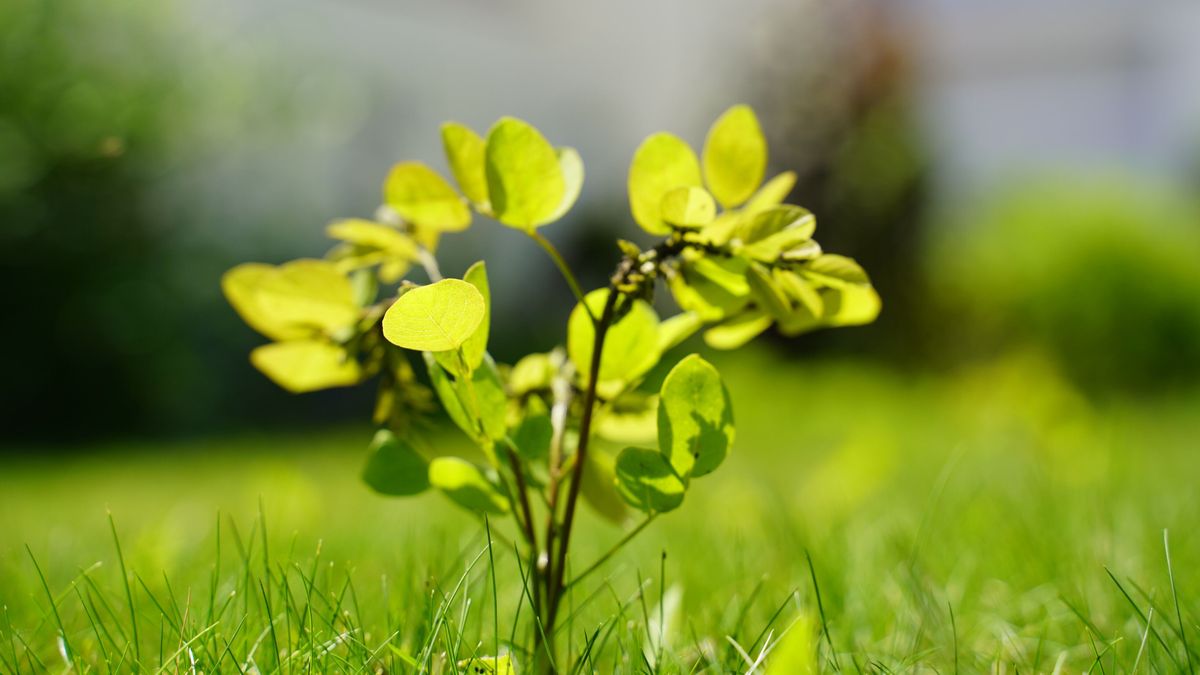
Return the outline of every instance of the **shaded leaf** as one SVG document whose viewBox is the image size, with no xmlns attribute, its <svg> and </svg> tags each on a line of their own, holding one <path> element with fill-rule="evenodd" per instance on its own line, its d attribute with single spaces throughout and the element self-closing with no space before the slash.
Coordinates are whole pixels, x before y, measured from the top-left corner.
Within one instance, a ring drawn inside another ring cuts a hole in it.
<svg viewBox="0 0 1200 675">
<path fill-rule="evenodd" d="M 510 508 L 510 502 L 497 485 L 490 480 L 479 467 L 468 461 L 457 457 L 438 457 L 431 461 L 429 467 L 429 483 L 442 491 L 452 500 L 461 506 L 472 511 L 495 514 L 506 514 Z"/>
<path fill-rule="evenodd" d="M 550 222 L 556 221 L 566 214 L 576 202 L 581 192 L 585 176 L 584 166 L 580 154 L 573 148 L 566 147 L 556 149 L 565 184 L 565 191 L 559 207 L 551 217 Z"/>
<path fill-rule="evenodd" d="M 686 487 L 685 483 L 675 472 L 665 457 L 659 451 L 635 447 L 628 447 L 620 453 L 615 464 L 615 482 L 618 493 L 625 502 L 639 511 L 660 513 L 673 510 L 682 503 Z"/>
<path fill-rule="evenodd" d="M 834 254 L 823 254 L 805 264 L 800 270 L 803 275 L 820 283 L 833 287 L 844 287 L 848 285 L 865 285 L 870 283 L 867 274 L 857 262 L 850 258 Z"/>
<path fill-rule="evenodd" d="M 679 475 L 697 477 L 710 473 L 720 465 L 730 450 L 734 436 L 733 412 L 728 394 L 715 367 L 695 353 L 681 360 L 670 372 L 662 385 L 658 410 L 658 434 L 659 448 Z"/>
<path fill-rule="evenodd" d="M 628 510 L 624 501 L 617 491 L 615 473 L 615 458 L 609 453 L 596 449 L 589 453 L 580 488 L 584 500 L 600 515 L 611 522 L 618 523 L 624 522 L 628 517 Z"/>
<path fill-rule="evenodd" d="M 393 432 L 387 429 L 380 429 L 375 435 L 369 447 L 369 455 L 362 474 L 363 481 L 374 490 L 382 494 L 396 496 L 406 496 L 419 494 L 429 487 L 428 466 L 423 457 L 405 440 L 396 436 Z"/>
</svg>

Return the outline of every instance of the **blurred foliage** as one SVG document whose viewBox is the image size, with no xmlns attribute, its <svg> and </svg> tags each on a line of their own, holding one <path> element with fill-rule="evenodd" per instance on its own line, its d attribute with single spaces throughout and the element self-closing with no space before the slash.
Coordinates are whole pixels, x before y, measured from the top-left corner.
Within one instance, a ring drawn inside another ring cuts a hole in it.
<svg viewBox="0 0 1200 675">
<path fill-rule="evenodd" d="M 0 4 L 0 273 L 0 280 L 8 290 L 6 331 L 0 343 L 5 381 L 0 417 L 7 437 L 60 438 L 196 428 L 242 408 L 267 387 L 239 387 L 233 396 L 220 388 L 246 369 L 242 350 L 251 337 L 236 330 L 236 320 L 219 301 L 215 281 L 227 260 L 209 219 L 202 228 L 205 187 L 189 169 L 257 128 L 290 134 L 297 120 L 283 77 L 267 84 L 256 64 L 224 43 L 209 44 L 176 3 L 141 0 L 50 0 Z M 241 241 L 240 254 L 260 245 Z"/>
<path fill-rule="evenodd" d="M 884 3 L 874 0 L 852 0 L 834 4 L 803 2 L 783 8 L 765 32 L 751 81 L 762 84 L 752 97 L 768 122 L 772 166 L 794 169 L 799 177 L 792 195 L 818 215 L 824 244 L 858 260 L 870 273 L 886 307 L 873 327 L 837 336 L 838 350 L 867 351 L 907 361 L 918 351 L 921 338 L 915 318 L 920 312 L 922 291 L 914 282 L 912 271 L 917 266 L 929 199 L 926 149 L 917 128 L 913 91 L 913 47 Z M 801 351 L 834 348 L 835 341 L 819 332 L 793 344 Z"/>
<path fill-rule="evenodd" d="M 993 354 L 1007 344 L 1030 343 L 1048 352 L 1075 382 L 1090 388 L 1153 392 L 1200 382 L 1200 219 L 1194 204 L 1166 189 L 1122 177 L 1033 180 L 1000 193 L 983 205 L 972 205 L 966 217 L 947 224 L 932 241 L 928 271 L 942 330 L 933 350 L 970 357 Z"/>
</svg>

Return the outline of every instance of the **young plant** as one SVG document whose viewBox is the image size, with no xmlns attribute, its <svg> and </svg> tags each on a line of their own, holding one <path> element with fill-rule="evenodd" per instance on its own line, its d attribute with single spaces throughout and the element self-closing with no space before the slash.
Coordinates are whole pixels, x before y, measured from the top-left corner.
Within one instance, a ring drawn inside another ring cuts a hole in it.
<svg viewBox="0 0 1200 675">
<path fill-rule="evenodd" d="M 249 263 L 231 269 L 221 280 L 226 297 L 248 324 L 273 341 L 252 351 L 251 363 L 283 388 L 296 393 L 356 384 L 377 376 L 376 432 L 362 476 L 367 484 L 384 495 L 408 496 L 436 487 L 454 503 L 478 516 L 511 517 L 532 577 L 530 601 L 536 611 L 535 639 L 551 664 L 555 629 L 565 590 L 596 569 L 612 552 L 568 579 L 567 571 L 576 512 L 581 498 L 606 518 L 628 523 L 630 509 L 643 515 L 613 549 L 614 553 L 658 515 L 678 508 L 695 481 L 719 468 L 734 443 L 733 406 L 716 368 L 695 353 L 678 360 L 655 393 L 639 386 L 668 351 L 702 328 L 706 344 L 717 349 L 736 349 L 775 324 L 783 335 L 873 321 L 881 306 L 865 272 L 850 258 L 825 253 L 812 238 L 816 222 L 810 211 L 784 202 L 796 179 L 790 171 L 763 182 L 768 149 L 752 109 L 735 105 L 711 126 L 700 159 L 685 142 L 667 132 L 650 135 L 635 152 L 627 179 L 633 220 L 660 241 L 647 248 L 619 239 L 620 258 L 606 287 L 584 293 L 574 274 L 540 228 L 561 218 L 577 200 L 583 181 L 583 165 L 575 149 L 553 147 L 534 127 L 514 118 L 500 119 L 484 139 L 462 124 L 448 123 L 441 128 L 445 152 L 458 189 L 422 162 L 397 163 L 383 183 L 383 203 L 373 220 L 347 219 L 329 224 L 328 235 L 339 243 L 322 259 L 302 259 L 277 266 Z M 488 353 L 491 301 L 486 266 L 478 261 L 457 278 L 443 278 L 435 258 L 443 234 L 468 229 L 474 211 L 523 232 L 550 255 L 578 302 L 566 322 L 565 348 L 526 356 L 510 367 L 497 365 Z M 469 456 L 433 455 L 420 440 L 419 422 L 434 410 L 435 399 L 480 451 Z M 681 311 L 663 320 L 651 303 L 661 280 Z M 646 440 L 613 456 L 592 447 L 594 438 L 628 439 Z M 427 284 L 406 278 L 412 267 L 423 269 Z"/>
</svg>

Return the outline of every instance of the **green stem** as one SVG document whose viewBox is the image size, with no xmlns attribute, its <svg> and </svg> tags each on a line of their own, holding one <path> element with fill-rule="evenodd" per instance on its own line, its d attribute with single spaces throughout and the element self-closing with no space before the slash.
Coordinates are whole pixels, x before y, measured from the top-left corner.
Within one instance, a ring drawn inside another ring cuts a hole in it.
<svg viewBox="0 0 1200 675">
<path fill-rule="evenodd" d="M 605 553 L 592 564 L 583 571 L 577 575 L 563 587 L 564 592 L 598 569 L 614 555 L 631 541 L 656 519 L 657 513 L 651 513 L 634 528 L 627 533 Z"/>
<path fill-rule="evenodd" d="M 594 324 L 598 321 L 584 300 L 584 294 L 576 277 L 556 247 L 535 229 L 527 231 L 527 234 L 549 255 L 564 278 L 577 300 L 585 309 Z"/>
</svg>

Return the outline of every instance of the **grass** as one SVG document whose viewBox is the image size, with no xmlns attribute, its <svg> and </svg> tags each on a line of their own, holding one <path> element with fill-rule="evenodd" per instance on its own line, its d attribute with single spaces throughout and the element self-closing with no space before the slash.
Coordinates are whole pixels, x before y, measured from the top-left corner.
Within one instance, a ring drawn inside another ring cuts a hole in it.
<svg viewBox="0 0 1200 675">
<path fill-rule="evenodd" d="M 1035 356 L 1019 355 L 955 375 L 913 377 L 857 364 L 783 365 L 754 355 L 721 363 L 739 419 L 737 449 L 724 468 L 692 488 L 681 510 L 657 519 L 624 550 L 571 591 L 557 659 L 563 672 L 746 672 L 785 635 L 807 637 L 822 672 L 1190 672 L 1200 661 L 1200 491 L 1196 490 L 1200 395 L 1163 401 L 1089 403 Z M 371 495 L 356 479 L 369 429 L 340 429 L 318 434 L 243 436 L 218 441 L 94 447 L 69 456 L 8 458 L 0 475 L 0 672 L 160 672 L 445 672 L 489 666 L 472 658 L 510 652 L 524 671 L 533 630 L 522 579 L 528 572 L 504 542 L 512 533 L 510 522 L 483 525 L 445 506 L 436 494 L 399 502 Z M 622 530 L 585 517 L 572 563 L 581 570 L 621 537 Z"/>
</svg>

